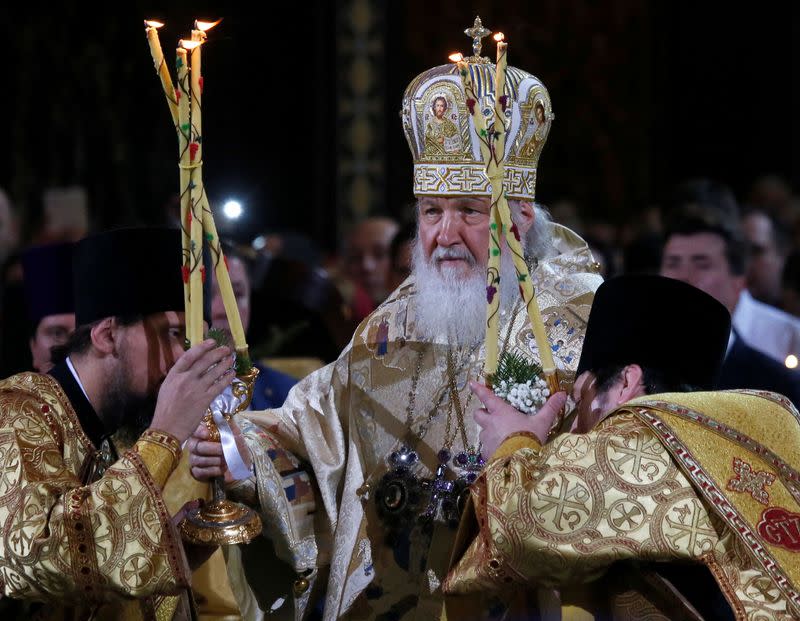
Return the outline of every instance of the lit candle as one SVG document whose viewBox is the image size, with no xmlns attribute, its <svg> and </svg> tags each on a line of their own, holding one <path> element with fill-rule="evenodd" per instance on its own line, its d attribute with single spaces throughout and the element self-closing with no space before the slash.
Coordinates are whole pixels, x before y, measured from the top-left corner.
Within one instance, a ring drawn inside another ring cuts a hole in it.
<svg viewBox="0 0 800 621">
<path fill-rule="evenodd" d="M 179 121 L 178 116 L 178 104 L 170 73 L 165 61 L 159 38 L 158 31 L 164 24 L 160 22 L 152 20 L 148 20 L 144 22 L 146 27 L 146 35 L 156 71 L 159 77 L 168 105 L 173 122 L 177 129 Z"/>
<path fill-rule="evenodd" d="M 190 233 L 192 222 L 192 210 L 191 165 L 189 157 L 189 145 L 191 133 L 190 110 L 190 98 L 189 69 L 187 51 L 180 46 L 176 51 L 177 82 L 178 86 L 175 90 L 178 110 L 178 132 L 179 170 L 180 178 L 179 182 L 182 243 L 182 255 L 183 261 L 182 270 L 184 290 L 186 333 L 191 343 L 191 335 L 195 333 L 192 324 L 192 301 L 190 285 L 190 277 L 193 267 Z"/>
<path fill-rule="evenodd" d="M 499 353 L 500 269 L 501 262 L 500 247 L 501 223 L 493 191 L 493 198 L 490 210 L 489 241 L 486 288 L 487 302 L 484 372 L 488 382 L 497 370 Z M 465 97 L 465 102 L 480 142 L 480 148 L 484 161 L 488 163 L 493 159 L 491 153 L 491 140 L 471 76 L 469 63 L 459 52 L 449 56 L 450 60 L 456 63 Z"/>
<path fill-rule="evenodd" d="M 200 117 L 202 112 L 202 91 L 205 83 L 202 77 L 200 46 L 198 45 L 192 52 L 191 62 L 192 80 L 192 123 L 195 134 L 194 141 L 198 143 L 197 154 L 198 174 L 195 175 L 195 192 L 200 202 L 199 210 L 202 214 L 202 225 L 206 241 L 208 241 L 214 265 L 214 269 L 232 335 L 234 347 L 239 354 L 247 354 L 247 345 L 244 330 L 235 296 L 212 213 L 203 184 L 202 173 L 202 122 Z M 193 42 L 204 42 L 207 37 L 206 32 L 222 21 L 209 22 L 197 20 L 191 34 Z"/>
<path fill-rule="evenodd" d="M 200 86 L 200 52 L 201 42 L 181 40 L 180 47 L 190 52 L 191 65 L 190 70 L 190 103 L 188 146 L 188 160 L 189 182 L 185 190 L 189 197 L 189 230 L 190 242 L 189 246 L 190 264 L 189 284 L 191 301 L 188 327 L 189 339 L 192 346 L 201 342 L 203 338 L 203 224 L 202 203 L 200 199 L 203 192 L 200 166 L 202 155 L 201 145 L 202 141 L 202 124 Z"/>
<path fill-rule="evenodd" d="M 499 351 L 499 324 L 501 244 L 500 237 L 505 234 L 507 248 L 512 254 L 520 290 L 525 304 L 538 350 L 542 368 L 552 392 L 557 388 L 556 369 L 520 241 L 518 231 L 511 218 L 510 211 L 503 189 L 506 128 L 505 121 L 506 96 L 504 92 L 507 63 L 507 44 L 502 33 L 497 33 L 494 38 L 498 42 L 495 84 L 494 125 L 488 130 L 474 87 L 468 63 L 461 54 L 453 54 L 448 58 L 457 64 L 467 106 L 478 136 L 482 155 L 486 164 L 486 173 L 492 186 L 489 245 L 487 271 L 487 315 L 485 345 L 486 353 L 484 371 L 488 381 L 497 370 Z"/>
</svg>

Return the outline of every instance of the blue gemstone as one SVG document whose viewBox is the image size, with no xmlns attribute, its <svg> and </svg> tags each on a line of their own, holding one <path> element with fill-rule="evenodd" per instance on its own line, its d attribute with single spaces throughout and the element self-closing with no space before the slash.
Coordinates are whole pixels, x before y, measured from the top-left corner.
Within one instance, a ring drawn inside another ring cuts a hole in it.
<svg viewBox="0 0 800 621">
<path fill-rule="evenodd" d="M 449 450 L 445 449 L 441 449 L 438 453 L 438 459 L 440 463 L 446 463 L 450 460 L 451 456 L 451 454 Z"/>
</svg>

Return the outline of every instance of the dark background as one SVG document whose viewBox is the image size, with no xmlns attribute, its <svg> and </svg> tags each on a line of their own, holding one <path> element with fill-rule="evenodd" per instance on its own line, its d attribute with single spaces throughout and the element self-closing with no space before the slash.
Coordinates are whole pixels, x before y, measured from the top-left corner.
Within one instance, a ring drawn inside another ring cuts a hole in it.
<svg viewBox="0 0 800 621">
<path fill-rule="evenodd" d="M 538 75 L 550 91 L 556 118 L 540 163 L 537 199 L 546 204 L 565 198 L 576 201 L 584 215 L 621 223 L 660 198 L 672 184 L 689 176 L 704 175 L 727 181 L 742 198 L 755 178 L 766 173 L 779 173 L 799 189 L 798 7 L 792 2 L 724 3 L 563 0 L 446 3 L 396 0 L 370 3 L 373 40 L 383 41 L 378 56 L 372 52 L 369 97 L 382 110 L 369 125 L 378 158 L 369 178 L 374 191 L 368 205 L 354 207 L 341 189 L 348 183 L 340 168 L 348 126 L 340 121 L 350 66 L 341 64 L 343 40 L 359 2 L 304 2 L 257 4 L 171 2 L 169 10 L 150 2 L 128 2 L 114 8 L 96 8 L 89 3 L 15 4 L 0 22 L 3 67 L 0 182 L 17 204 L 28 234 L 35 230 L 41 211 L 41 192 L 45 187 L 81 184 L 88 189 L 94 227 L 160 221 L 177 188 L 176 142 L 159 82 L 153 70 L 141 20 L 151 18 L 166 22 L 160 38 L 168 59 L 177 39 L 188 35 L 193 19 L 225 19 L 210 35 L 203 54 L 205 182 L 213 202 L 236 196 L 248 210 L 236 233 L 243 238 L 265 229 L 301 229 L 331 250 L 355 214 L 382 213 L 399 216 L 411 199 L 411 163 L 398 115 L 403 89 L 416 74 L 445 60 L 453 50 L 469 51 L 469 40 L 461 33 L 479 13 L 488 28 L 504 31 L 509 42 L 509 63 Z M 368 53 L 349 42 L 350 57 Z M 492 57 L 495 45 L 487 43 L 483 53 Z"/>
</svg>

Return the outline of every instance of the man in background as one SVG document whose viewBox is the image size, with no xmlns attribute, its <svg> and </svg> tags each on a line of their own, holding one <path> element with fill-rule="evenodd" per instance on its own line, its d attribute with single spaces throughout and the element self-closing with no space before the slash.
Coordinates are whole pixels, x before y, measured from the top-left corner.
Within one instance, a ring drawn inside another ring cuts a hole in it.
<svg viewBox="0 0 800 621">
<path fill-rule="evenodd" d="M 747 251 L 746 244 L 736 221 L 712 206 L 689 204 L 672 212 L 667 227 L 667 232 L 660 273 L 664 276 L 684 281 L 710 294 L 724 305 L 734 317 L 744 291 L 747 266 Z M 800 404 L 800 375 L 752 347 L 747 337 L 739 333 L 735 320 L 720 378 L 719 388 L 750 388 L 774 391 L 787 396 L 796 405 Z"/>
<path fill-rule="evenodd" d="M 255 385 L 250 409 L 257 410 L 279 407 L 283 404 L 290 389 L 298 381 L 292 377 L 256 361 L 252 361 L 260 372 Z M 243 327 L 246 333 L 250 324 L 251 310 L 251 283 L 245 262 L 241 254 L 230 244 L 224 244 L 223 251 L 227 260 L 227 264 L 233 290 Z M 212 280 L 212 292 L 211 311 L 213 327 L 223 330 L 231 338 L 230 328 L 218 282 L 215 275 Z"/>
<path fill-rule="evenodd" d="M 390 272 L 390 244 L 398 229 L 397 223 L 390 218 L 372 217 L 362 221 L 355 226 L 348 236 L 344 251 L 344 273 L 357 286 L 352 298 L 352 304 L 356 319 L 360 321 L 380 304 L 391 290 L 387 285 Z"/>
<path fill-rule="evenodd" d="M 52 348 L 64 345 L 75 328 L 75 318 L 73 297 L 72 266 L 73 244 L 68 242 L 41 246 L 31 248 L 22 253 L 23 279 L 27 307 L 31 328 L 29 343 L 33 368 L 40 373 L 47 373 L 52 367 Z"/>
</svg>

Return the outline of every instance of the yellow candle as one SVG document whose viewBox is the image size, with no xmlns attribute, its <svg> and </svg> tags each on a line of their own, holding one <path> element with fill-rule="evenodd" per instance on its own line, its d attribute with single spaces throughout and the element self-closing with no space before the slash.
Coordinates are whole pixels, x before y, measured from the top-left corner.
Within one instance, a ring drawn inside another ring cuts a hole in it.
<svg viewBox="0 0 800 621">
<path fill-rule="evenodd" d="M 177 127 L 179 122 L 178 113 L 178 105 L 170 73 L 165 61 L 158 34 L 158 28 L 162 27 L 163 23 L 151 20 L 145 21 L 146 29 L 146 35 L 156 71 L 160 79 L 174 125 Z"/>
<path fill-rule="evenodd" d="M 202 124 L 200 80 L 201 76 L 201 57 L 200 53 L 201 43 L 193 41 L 181 41 L 181 47 L 189 49 L 191 61 L 190 74 L 190 129 L 188 149 L 189 167 L 189 185 L 187 189 L 190 196 L 189 208 L 191 215 L 189 224 L 191 269 L 189 278 L 191 305 L 190 310 L 189 339 L 192 346 L 200 343 L 203 338 L 203 286 L 202 277 L 203 255 L 203 220 L 201 196 L 203 192 L 200 165 L 202 158 Z"/>
<path fill-rule="evenodd" d="M 186 332 L 188 337 L 192 332 L 191 293 L 189 283 L 192 266 L 192 254 L 190 240 L 192 191 L 191 184 L 191 165 L 189 157 L 189 146 L 191 129 L 189 97 L 190 89 L 188 73 L 189 68 L 186 50 L 180 47 L 176 51 L 177 83 L 176 95 L 178 108 L 178 142 L 180 179 L 179 183 L 181 220 L 184 293 Z"/>
<path fill-rule="evenodd" d="M 211 210 L 205 194 L 202 195 L 203 228 L 210 245 L 215 275 L 218 283 L 235 348 L 238 353 L 247 353 L 248 347 L 243 326 L 223 251 L 222 250 Z"/>
<path fill-rule="evenodd" d="M 520 242 L 517 237 L 518 232 L 511 219 L 510 210 L 506 202 L 505 209 L 500 208 L 500 215 L 506 235 L 507 246 L 512 255 L 523 300 L 526 305 L 532 329 L 539 353 L 541 365 L 544 373 L 548 376 L 555 373 L 556 369 L 551 348 L 545 330 L 539 307 L 534 293 L 533 284 L 524 259 L 524 254 Z"/>
<path fill-rule="evenodd" d="M 499 319 L 499 295 L 500 269 L 502 246 L 499 239 L 505 234 L 507 251 L 511 251 L 517 275 L 518 282 L 538 348 L 541 364 L 552 390 L 557 381 L 554 361 L 520 242 L 517 238 L 518 232 L 511 219 L 510 210 L 503 190 L 506 129 L 505 124 L 505 83 L 507 64 L 507 45 L 501 32 L 494 36 L 498 43 L 495 82 L 494 125 L 488 130 L 474 88 L 468 63 L 461 54 L 450 55 L 450 59 L 457 64 L 468 108 L 480 141 L 481 152 L 486 164 L 486 173 L 492 185 L 492 194 L 490 216 L 489 252 L 487 270 L 487 318 L 485 344 L 486 353 L 485 374 L 489 377 L 496 372 L 498 363 Z"/>
<path fill-rule="evenodd" d="M 202 224 L 206 239 L 209 243 L 214 269 L 227 317 L 236 351 L 240 353 L 246 353 L 248 348 L 241 318 L 217 231 L 202 179 L 202 158 L 199 158 L 195 186 L 195 191 L 200 202 L 199 210 L 202 214 Z M 193 116 L 195 101 L 198 106 L 198 116 L 201 112 L 202 92 L 203 87 L 200 50 L 198 45 L 192 52 L 192 92 Z M 206 22 L 197 20 L 191 34 L 192 42 L 202 42 L 206 40 L 206 31 L 218 24 L 220 20 L 213 22 Z M 195 122 L 193 117 L 193 130 L 202 138 L 202 123 Z M 202 155 L 202 139 L 197 150 L 198 156 Z"/>
</svg>

